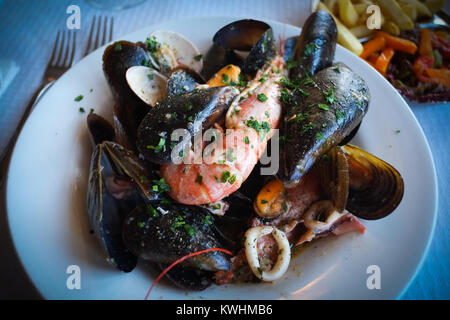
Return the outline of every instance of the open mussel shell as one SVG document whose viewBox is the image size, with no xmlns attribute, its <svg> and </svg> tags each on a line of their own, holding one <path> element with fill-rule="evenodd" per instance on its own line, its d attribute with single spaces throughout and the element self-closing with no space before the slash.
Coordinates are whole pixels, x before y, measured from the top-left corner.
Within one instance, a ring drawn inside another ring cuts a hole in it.
<svg viewBox="0 0 450 320">
<path fill-rule="evenodd" d="M 299 38 L 298 36 L 292 36 L 294 37 L 287 38 L 284 43 L 284 56 L 285 62 L 287 62 L 293 59 L 295 47 Z"/>
<path fill-rule="evenodd" d="M 338 147 L 331 149 L 327 154 L 323 156 L 319 163 L 320 180 L 322 189 L 327 197 L 331 201 L 338 212 L 343 212 L 346 207 L 349 190 L 349 179 L 348 162 L 344 152 Z"/>
<path fill-rule="evenodd" d="M 213 281 L 213 277 L 214 273 L 194 268 L 190 268 L 175 266 L 167 272 L 165 276 L 173 283 L 179 287 L 183 289 L 198 291 L 204 290 L 211 285 Z M 158 264 L 161 271 L 165 269 L 170 265 L 167 264 Z"/>
<path fill-rule="evenodd" d="M 223 27 L 217 31 L 213 38 L 214 43 L 223 47 L 235 50 L 244 51 L 250 51 L 262 36 L 270 27 L 269 25 L 261 21 L 249 19 L 235 21 Z"/>
<path fill-rule="evenodd" d="M 105 141 L 115 141 L 115 133 L 114 128 L 106 119 L 101 116 L 94 113 L 90 113 L 87 118 L 87 124 L 90 134 L 93 145 L 96 145 Z"/>
<path fill-rule="evenodd" d="M 161 72 L 168 74 L 174 69 L 180 65 L 188 67 L 198 73 L 202 70 L 203 64 L 200 54 L 200 52 L 192 42 L 182 35 L 176 32 L 164 30 L 157 30 L 150 35 L 149 39 L 156 41 L 158 45 L 153 55 L 158 63 Z"/>
<path fill-rule="evenodd" d="M 134 43 L 126 41 L 119 41 L 112 44 L 105 49 L 103 56 L 103 71 L 114 98 L 115 102 L 113 111 L 114 117 L 114 126 L 116 133 L 116 140 L 124 146 L 130 149 L 134 149 L 135 145 L 138 126 L 149 109 L 147 104 L 135 94 L 128 84 L 126 77 L 126 73 L 128 69 L 134 66 L 140 66 L 147 63 L 151 58 L 147 50 Z"/>
<path fill-rule="evenodd" d="M 195 91 L 181 95 L 172 95 L 161 101 L 153 108 L 146 115 L 139 127 L 137 146 L 139 151 L 144 155 L 147 160 L 160 164 L 167 163 L 172 161 L 172 150 L 176 153 L 176 157 L 182 151 L 186 154 L 192 143 L 191 139 L 201 132 L 211 127 L 223 114 L 227 110 L 233 99 L 238 93 L 236 89 L 226 85 L 226 87 L 216 87 Z M 177 133 L 176 129 L 183 130 L 191 135 L 189 137 L 183 137 L 181 133 Z"/>
<path fill-rule="evenodd" d="M 123 221 L 126 215 L 130 213 L 135 207 L 147 202 L 161 199 L 161 193 L 153 191 L 152 180 L 158 178 L 155 172 L 150 171 L 144 163 L 131 152 L 115 142 L 104 141 L 96 145 L 91 160 L 87 199 L 88 214 L 94 233 L 100 241 L 109 261 L 122 271 L 129 272 L 135 267 L 137 259 L 125 246 L 122 239 Z"/>
<path fill-rule="evenodd" d="M 122 224 L 125 217 L 135 206 L 140 199 L 131 180 L 124 173 L 117 169 L 113 161 L 105 149 L 103 144 L 98 144 L 95 149 L 92 155 L 87 199 L 88 209 L 88 213 L 92 228 L 106 254 L 108 261 L 119 269 L 125 272 L 130 272 L 136 266 L 137 258 L 125 246 L 122 239 Z"/>
<path fill-rule="evenodd" d="M 169 205 L 160 203 L 138 207 L 128 215 L 123 225 L 123 238 L 126 245 L 135 255 L 152 262 L 161 263 L 171 263 L 191 253 L 212 248 L 224 248 L 214 230 L 215 226 L 215 218 L 206 209 L 199 207 L 182 205 L 175 203 Z M 225 253 L 218 251 L 212 251 L 203 254 L 194 256 L 182 262 L 179 266 L 189 267 L 209 271 L 229 270 L 231 266 L 230 258 Z"/>
<path fill-rule="evenodd" d="M 399 172 L 389 164 L 384 161 L 353 145 L 346 145 L 341 148 L 345 154 L 348 161 L 350 185 L 346 209 L 359 218 L 370 220 L 375 220 L 383 218 L 392 213 L 397 207 L 402 199 L 404 191 L 404 182 Z"/>
<path fill-rule="evenodd" d="M 275 56 L 276 52 L 276 48 L 272 29 L 268 28 L 263 34 L 257 42 L 252 48 L 249 54 L 245 60 L 241 68 L 244 73 L 247 74 L 253 75 L 260 69 L 270 60 Z"/>
<path fill-rule="evenodd" d="M 209 79 L 219 70 L 225 66 L 230 64 L 240 66 L 244 60 L 239 56 L 231 49 L 223 47 L 214 43 L 213 44 L 204 56 L 203 61 L 204 61 L 203 68 L 201 72 L 201 76 L 205 79 Z"/>
<path fill-rule="evenodd" d="M 192 92 L 198 84 L 200 84 L 204 82 L 200 75 L 199 75 L 191 69 L 181 67 L 174 70 L 170 75 L 167 82 L 167 96 L 173 95 L 186 94 L 184 93 Z"/>
<path fill-rule="evenodd" d="M 163 75 L 151 68 L 144 66 L 133 66 L 127 70 L 126 75 L 126 79 L 130 87 L 136 95 L 148 105 L 153 107 L 157 102 L 165 98 L 166 94 L 167 78 Z"/>
<path fill-rule="evenodd" d="M 227 65 L 232 64 L 239 66 L 243 72 L 252 75 L 264 65 L 268 61 L 274 57 L 276 49 L 272 30 L 269 25 L 261 21 L 249 19 L 245 19 L 233 22 L 221 28 L 213 37 L 213 44 L 205 56 L 204 63 L 204 67 L 201 74 L 205 79 L 209 79 L 213 75 L 221 68 Z M 235 51 L 249 52 L 247 56 L 244 60 L 237 55 Z"/>
</svg>

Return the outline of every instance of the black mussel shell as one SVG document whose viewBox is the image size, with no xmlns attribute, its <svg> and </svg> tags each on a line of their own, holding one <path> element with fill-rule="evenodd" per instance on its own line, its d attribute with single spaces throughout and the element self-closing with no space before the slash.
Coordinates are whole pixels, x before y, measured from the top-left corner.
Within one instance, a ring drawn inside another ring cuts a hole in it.
<svg viewBox="0 0 450 320">
<path fill-rule="evenodd" d="M 242 66 L 242 71 L 246 74 L 254 75 L 257 71 L 263 67 L 265 63 L 271 60 L 276 54 L 276 48 L 272 28 L 268 28 L 254 46 L 252 48 L 249 54 L 245 60 Z"/>
<path fill-rule="evenodd" d="M 206 271 L 194 268 L 190 268 L 175 266 L 167 272 L 165 276 L 173 283 L 179 287 L 183 289 L 194 291 L 200 291 L 205 289 L 211 285 L 213 281 L 213 272 Z M 165 269 L 170 265 L 167 264 L 158 264 L 161 271 Z"/>
<path fill-rule="evenodd" d="M 215 218 L 206 209 L 195 206 L 188 206 L 175 203 L 169 205 L 160 203 L 138 207 L 129 214 L 123 224 L 123 235 L 125 244 L 135 255 L 152 262 L 169 264 L 185 256 L 195 252 L 212 248 L 224 248 L 215 231 Z M 203 254 L 194 256 L 180 263 L 179 266 L 189 267 L 209 271 L 229 270 L 231 266 L 230 257 L 225 253 L 218 251 L 212 251 Z"/>
<path fill-rule="evenodd" d="M 294 55 L 294 51 L 298 40 L 300 38 L 297 36 L 293 36 L 295 37 L 291 37 L 285 40 L 284 47 L 284 54 L 285 62 L 292 61 Z"/>
<path fill-rule="evenodd" d="M 203 61 L 203 67 L 201 73 L 202 77 L 207 80 L 214 76 L 215 73 L 225 66 L 231 64 L 241 66 L 244 60 L 236 54 L 232 49 L 229 49 L 213 43 L 213 44 L 205 55 Z"/>
<path fill-rule="evenodd" d="M 368 109 L 370 98 L 369 88 L 363 79 L 352 71 L 341 62 L 319 72 L 310 79 L 310 84 L 302 88 L 307 94 L 297 96 L 295 101 L 287 107 L 283 130 L 287 141 L 284 145 L 281 160 L 280 178 L 288 186 L 294 186 L 303 175 L 314 163 L 351 133 L 360 123 Z"/>
<path fill-rule="evenodd" d="M 87 124 L 91 137 L 93 144 L 96 145 L 105 141 L 114 141 L 115 137 L 115 133 L 114 128 L 105 118 L 94 113 L 90 113 L 87 118 Z"/>
<path fill-rule="evenodd" d="M 334 57 L 337 38 L 337 29 L 336 24 L 332 16 L 324 10 L 318 10 L 309 16 L 303 27 L 298 41 L 294 50 L 293 59 L 298 65 L 290 70 L 290 79 L 303 78 L 306 74 L 313 75 L 319 71 L 332 65 Z"/>
<path fill-rule="evenodd" d="M 217 87 L 200 90 L 195 90 L 187 94 L 170 96 L 160 102 L 150 110 L 139 126 L 137 147 L 147 160 L 157 163 L 166 163 L 172 161 L 171 156 L 172 151 L 175 145 L 178 145 L 176 150 L 185 150 L 189 149 L 192 143 L 191 139 L 184 139 L 178 140 L 183 137 L 174 137 L 173 132 L 177 129 L 185 129 L 190 134 L 192 139 L 197 134 L 204 131 L 212 126 L 225 112 L 238 92 L 232 87 L 227 86 L 225 87 Z"/>
<path fill-rule="evenodd" d="M 270 27 L 269 25 L 261 21 L 249 19 L 235 21 L 223 27 L 214 35 L 213 40 L 214 43 L 225 48 L 243 51 L 250 51 L 262 36 Z"/>
<path fill-rule="evenodd" d="M 140 66 L 147 63 L 150 59 L 149 52 L 137 44 L 126 41 L 120 41 L 112 44 L 105 49 L 103 56 L 103 69 L 105 76 L 113 95 L 115 101 L 113 113 L 115 121 L 114 125 L 116 133 L 116 138 L 119 143 L 130 149 L 135 150 L 135 145 L 138 125 L 150 108 L 132 91 L 127 82 L 125 75 L 127 70 L 133 66 Z"/>
<path fill-rule="evenodd" d="M 167 84 L 167 92 L 168 96 L 175 95 L 184 94 L 193 91 L 196 85 L 200 84 L 204 82 L 202 78 L 192 70 L 185 68 L 177 68 L 171 73 L 168 79 Z"/>
<path fill-rule="evenodd" d="M 400 203 L 403 197 L 404 189 L 404 182 L 399 172 L 389 164 L 384 161 L 353 145 L 345 145 L 342 148 L 348 160 L 349 170 L 349 196 L 347 202 L 346 209 L 357 217 L 368 220 L 374 220 L 381 219 L 392 213 Z"/>
</svg>

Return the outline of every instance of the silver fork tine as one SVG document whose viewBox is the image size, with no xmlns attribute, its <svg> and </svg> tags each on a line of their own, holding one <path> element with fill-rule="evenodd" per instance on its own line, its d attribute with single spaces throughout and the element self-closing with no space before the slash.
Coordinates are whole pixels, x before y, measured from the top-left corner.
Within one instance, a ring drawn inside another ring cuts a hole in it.
<svg viewBox="0 0 450 320">
<path fill-rule="evenodd" d="M 61 67 L 67 66 L 67 62 L 70 49 L 71 45 L 71 32 L 67 32 L 67 39 L 64 51 L 65 51 L 63 60 L 61 62 Z"/>
<path fill-rule="evenodd" d="M 109 38 L 108 42 L 111 42 L 112 41 L 113 31 L 114 17 L 111 17 L 110 29 Z"/>
<path fill-rule="evenodd" d="M 84 55 L 85 56 L 89 53 L 91 48 L 91 44 L 95 27 L 96 20 L 96 16 L 94 16 L 93 19 L 91 26 L 89 35 L 88 42 Z"/>
<path fill-rule="evenodd" d="M 97 25 L 97 32 L 95 42 L 93 49 L 94 50 L 99 47 L 100 36 L 100 32 L 101 26 L 102 17 L 100 15 Z"/>
<path fill-rule="evenodd" d="M 107 27 L 108 17 L 104 17 L 103 24 L 103 29 L 102 40 L 100 46 L 103 46 L 106 42 L 106 37 Z"/>
<path fill-rule="evenodd" d="M 57 59 L 55 60 L 54 65 L 59 66 L 61 65 L 61 60 L 62 54 L 64 50 L 65 40 L 65 32 L 62 32 L 62 37 L 59 48 L 59 53 Z"/>
<path fill-rule="evenodd" d="M 58 30 L 57 35 L 54 46 L 52 52 L 51 58 L 49 59 L 49 63 L 50 65 L 53 61 L 55 57 L 57 47 L 58 47 L 59 40 L 60 34 L 60 30 L 59 32 Z"/>
<path fill-rule="evenodd" d="M 69 59 L 68 65 L 65 66 L 70 67 L 71 67 L 73 62 L 75 50 L 76 40 L 76 33 L 73 33 L 72 45 L 71 52 L 70 61 Z"/>
</svg>

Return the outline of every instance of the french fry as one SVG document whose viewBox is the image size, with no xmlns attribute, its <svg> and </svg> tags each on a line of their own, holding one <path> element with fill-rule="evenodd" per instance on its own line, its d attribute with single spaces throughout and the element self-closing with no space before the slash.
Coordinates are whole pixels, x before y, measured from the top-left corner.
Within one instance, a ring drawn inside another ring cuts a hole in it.
<svg viewBox="0 0 450 320">
<path fill-rule="evenodd" d="M 401 7 L 404 12 L 410 17 L 412 21 L 415 21 L 417 18 L 417 11 L 415 6 L 414 5 L 406 4 L 401 4 Z"/>
<path fill-rule="evenodd" d="M 392 35 L 397 36 L 400 34 L 400 28 L 394 22 L 390 21 L 386 21 L 382 26 L 381 29 L 386 32 Z"/>
<path fill-rule="evenodd" d="M 317 10 L 324 10 L 331 14 L 334 19 L 337 26 L 338 34 L 338 43 L 354 53 L 359 56 L 362 53 L 363 49 L 362 45 L 359 41 L 344 24 L 339 21 L 322 2 L 319 2 Z"/>
<path fill-rule="evenodd" d="M 342 21 L 346 26 L 350 28 L 356 25 L 358 21 L 359 16 L 350 0 L 338 0 L 339 16 Z"/>
<path fill-rule="evenodd" d="M 375 30 L 368 29 L 366 25 L 359 25 L 350 29 L 350 30 L 355 36 L 355 37 L 359 38 L 359 39 L 368 37 L 372 35 L 373 35 Z"/>
<path fill-rule="evenodd" d="M 409 5 L 414 7 L 416 10 L 417 17 L 427 17 L 431 18 L 433 15 L 432 13 L 426 5 L 418 0 L 400 0 L 400 3 L 403 4 Z"/>
<path fill-rule="evenodd" d="M 359 16 L 360 16 L 366 12 L 367 6 L 366 4 L 362 3 L 357 3 L 359 4 L 355 4 L 352 6 L 356 9 L 355 10 Z"/>
<path fill-rule="evenodd" d="M 427 2 L 425 2 L 426 7 L 430 10 L 433 15 L 435 13 L 442 9 L 445 5 L 445 0 L 427 0 Z"/>
<path fill-rule="evenodd" d="M 334 15 L 339 15 L 338 4 L 338 0 L 323 0 L 324 3 L 330 10 Z"/>
<path fill-rule="evenodd" d="M 399 26 L 400 30 L 410 30 L 414 28 L 414 24 L 412 20 L 406 15 L 398 4 L 398 3 L 392 0 L 376 0 L 376 4 L 378 4 L 386 15 Z"/>
</svg>

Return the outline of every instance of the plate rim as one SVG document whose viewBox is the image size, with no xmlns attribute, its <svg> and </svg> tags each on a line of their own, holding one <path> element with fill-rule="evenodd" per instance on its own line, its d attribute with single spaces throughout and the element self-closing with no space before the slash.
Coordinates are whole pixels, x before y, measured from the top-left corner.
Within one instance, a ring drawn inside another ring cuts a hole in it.
<svg viewBox="0 0 450 320">
<path fill-rule="evenodd" d="M 406 283 L 395 299 L 398 300 L 402 298 L 416 278 L 421 270 L 426 259 L 433 239 L 434 239 L 438 213 L 439 190 L 435 161 L 427 138 L 420 123 L 411 109 L 407 101 L 392 85 L 389 81 L 380 75 L 381 81 L 386 81 L 403 101 L 406 105 L 407 112 L 411 115 L 418 127 L 420 135 L 425 143 L 425 147 L 430 161 L 430 168 L 433 174 L 432 179 L 434 183 L 433 194 L 434 192 L 433 211 L 433 220 L 431 224 L 430 233 L 427 239 L 419 261 L 416 265 L 414 270 Z M 204 20 L 225 19 L 255 19 L 263 21 L 269 24 L 273 23 L 281 25 L 283 28 L 287 26 L 302 29 L 302 27 L 256 15 L 243 16 L 227 15 L 215 15 L 213 16 L 199 16 L 183 18 L 176 18 L 154 24 L 150 24 L 127 33 L 109 42 L 93 51 L 79 60 L 60 78 L 55 81 L 55 82 L 64 77 L 72 68 L 98 51 L 103 50 L 109 45 L 122 39 L 126 39 L 136 33 L 163 25 L 175 23 Z M 6 180 L 4 191 L 6 217 L 9 234 L 13 244 L 14 250 L 22 267 L 30 282 L 43 299 L 48 299 L 38 287 L 33 280 L 24 264 L 22 257 L 18 249 L 11 227 L 10 215 L 8 208 L 8 187 L 10 183 L 10 169 L 13 158 L 16 152 L 16 146 L 22 135 L 23 129 L 31 115 L 35 113 L 41 103 L 38 103 L 33 109 L 21 130 L 14 145 L 7 171 Z M 337 43 L 337 46 L 358 58 L 354 53 Z"/>
</svg>

